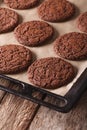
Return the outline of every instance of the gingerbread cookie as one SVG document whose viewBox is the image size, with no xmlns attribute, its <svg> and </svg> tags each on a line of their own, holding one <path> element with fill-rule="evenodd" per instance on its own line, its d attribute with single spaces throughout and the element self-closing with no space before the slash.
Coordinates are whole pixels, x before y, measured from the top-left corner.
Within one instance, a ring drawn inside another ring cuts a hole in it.
<svg viewBox="0 0 87 130">
<path fill-rule="evenodd" d="M 78 17 L 77 24 L 78 28 L 83 32 L 86 32 L 87 34 L 87 12 L 86 12 L 82 14 Z"/>
<path fill-rule="evenodd" d="M 35 4 L 36 6 L 39 1 L 40 0 L 4 0 L 4 3 L 8 5 L 10 8 L 19 9 L 27 9 L 35 6 Z"/>
<path fill-rule="evenodd" d="M 63 34 L 65 35 L 61 36 L 57 39 L 56 40 L 54 44 L 54 49 L 56 53 L 57 54 L 64 58 L 71 60 L 80 60 L 87 59 L 87 34 L 80 33 L 76 32 L 70 32 L 72 33 Z"/>
<path fill-rule="evenodd" d="M 18 15 L 17 13 L 9 9 L 5 8 L 0 8 L 0 33 L 4 33 L 10 31 L 12 31 L 17 25 L 19 20 Z"/>
<path fill-rule="evenodd" d="M 51 26 L 47 23 L 40 21 L 29 21 L 31 22 L 26 22 L 21 24 L 15 29 L 14 33 L 16 37 L 16 38 L 18 41 L 20 43 L 27 46 L 39 46 L 43 44 L 43 42 L 44 42 L 50 38 L 52 37 L 54 30 L 53 32 L 53 27 Z"/>
<path fill-rule="evenodd" d="M 74 5 L 69 2 L 65 0 L 47 0 L 43 2 L 38 8 L 38 13 L 41 19 L 52 22 L 61 22 L 66 20 L 72 17 L 75 13 L 75 9 Z"/>
<path fill-rule="evenodd" d="M 0 49 L 0 74 L 4 74 L 2 73 L 8 74 L 13 73 L 17 73 L 24 70 L 31 64 L 32 56 L 31 51 L 28 49 L 22 46 L 16 45 L 3 45 L 5 46 L 1 46 Z"/>
<path fill-rule="evenodd" d="M 47 58 L 44 58 L 37 60 L 29 67 L 28 72 L 28 77 L 30 82 L 37 86 L 47 89 L 55 89 L 67 84 L 73 79 L 75 75 L 75 71 L 73 66 L 69 63 L 59 58 L 51 57 Z"/>
</svg>

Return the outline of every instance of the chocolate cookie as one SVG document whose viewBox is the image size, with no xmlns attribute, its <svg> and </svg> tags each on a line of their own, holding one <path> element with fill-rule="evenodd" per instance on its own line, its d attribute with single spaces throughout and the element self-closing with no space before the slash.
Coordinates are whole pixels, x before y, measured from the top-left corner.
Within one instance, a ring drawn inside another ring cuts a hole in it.
<svg viewBox="0 0 87 130">
<path fill-rule="evenodd" d="M 31 22 L 26 22 L 21 24 L 16 28 L 14 32 L 17 39 L 19 43 L 20 43 L 27 46 L 35 46 L 42 45 L 42 43 L 46 41 L 48 39 L 52 37 L 53 33 L 53 28 L 47 23 L 40 21 L 29 21 Z"/>
<path fill-rule="evenodd" d="M 10 8 L 19 9 L 27 9 L 32 7 L 36 5 L 38 5 L 36 4 L 40 1 L 38 0 L 4 0 L 4 4 L 5 2 Z"/>
<path fill-rule="evenodd" d="M 19 20 L 18 21 L 19 17 L 18 19 L 18 14 L 15 12 L 6 8 L 0 8 L 0 33 L 2 33 L 10 31 L 14 29 L 17 25 Z"/>
<path fill-rule="evenodd" d="M 65 0 L 47 0 L 41 4 L 38 8 L 38 13 L 41 19 L 52 22 L 59 22 L 64 21 L 68 19 L 73 16 L 75 12 L 75 8 L 74 5 L 69 2 Z"/>
<path fill-rule="evenodd" d="M 4 74 L 2 73 L 8 74 L 13 73 L 17 73 L 26 69 L 31 63 L 32 55 L 30 50 L 22 46 L 16 45 L 3 45 L 5 46 L 1 46 L 0 49 L 0 74 Z"/>
<path fill-rule="evenodd" d="M 35 84 L 37 86 L 42 87 L 46 89 L 55 89 L 62 86 L 67 84 L 73 79 L 75 75 L 75 71 L 73 66 L 69 63 L 59 58 L 51 57 L 47 58 L 45 58 L 37 60 L 29 67 L 28 72 L 28 77 L 31 83 Z"/>
<path fill-rule="evenodd" d="M 78 28 L 83 32 L 86 32 L 87 34 L 87 12 L 86 12 L 82 14 L 78 17 L 77 24 Z"/>
<path fill-rule="evenodd" d="M 54 49 L 56 53 L 57 54 L 64 58 L 71 60 L 78 60 L 87 59 L 87 34 L 80 33 L 76 32 L 70 32 L 72 33 L 63 34 L 65 35 L 61 36 L 57 39 L 56 40 L 54 44 Z"/>
</svg>

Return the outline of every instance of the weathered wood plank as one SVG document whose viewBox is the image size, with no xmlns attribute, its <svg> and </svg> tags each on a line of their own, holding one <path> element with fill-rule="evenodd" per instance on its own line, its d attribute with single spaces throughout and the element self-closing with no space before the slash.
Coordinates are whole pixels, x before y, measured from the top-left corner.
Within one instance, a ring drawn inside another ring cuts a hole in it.
<svg viewBox="0 0 87 130">
<path fill-rule="evenodd" d="M 52 110 L 44 107 L 40 107 L 40 108 L 33 121 L 28 129 L 29 130 L 87 130 L 87 91 L 81 99 L 77 106 L 73 108 L 73 110 L 66 114 L 63 114 Z"/>
<path fill-rule="evenodd" d="M 1 78 L 0 79 L 0 85 L 3 85 L 9 87 L 10 85 L 10 83 L 9 82 L 4 80 Z M 2 100 L 6 93 L 6 92 L 0 90 L 0 103 L 1 101 Z"/>
<path fill-rule="evenodd" d="M 6 93 L 0 90 L 0 103 L 3 98 L 5 94 Z"/>
<path fill-rule="evenodd" d="M 0 130 L 26 130 L 27 128 L 30 124 L 33 118 L 36 113 L 37 110 L 39 106 L 36 104 L 34 104 L 34 103 L 16 96 L 3 92 L 0 93 L 1 94 L 0 97 L 1 101 L 0 108 Z M 15 89 L 19 89 L 19 87 L 15 84 L 11 83 L 7 80 L 0 79 L 0 85 L 4 85 L 3 86 Z M 38 99 L 42 98 L 42 95 L 38 93 L 35 93 L 34 91 L 33 96 L 38 98 Z M 4 95 L 4 99 L 3 97 Z"/>
<path fill-rule="evenodd" d="M 19 97 L 14 96 L 9 94 L 6 94 L 6 95 L 2 101 L 0 105 L 0 130 L 26 130 L 26 129 L 31 122 L 35 112 L 37 109 L 38 107 L 39 106 L 29 101 L 22 99 Z"/>
</svg>

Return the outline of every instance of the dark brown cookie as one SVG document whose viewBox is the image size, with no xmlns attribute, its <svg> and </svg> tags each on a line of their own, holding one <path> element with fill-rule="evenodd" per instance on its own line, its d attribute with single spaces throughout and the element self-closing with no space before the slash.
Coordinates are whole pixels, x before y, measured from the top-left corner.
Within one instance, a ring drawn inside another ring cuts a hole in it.
<svg viewBox="0 0 87 130">
<path fill-rule="evenodd" d="M 87 12 L 86 12 L 82 14 L 78 17 L 77 24 L 78 28 L 83 32 L 86 32 L 87 34 Z"/>
<path fill-rule="evenodd" d="M 37 60 L 29 67 L 28 72 L 28 77 L 31 83 L 35 84 L 34 85 L 48 89 L 55 89 L 62 86 L 67 84 L 73 79 L 75 75 L 75 71 L 73 66 L 69 63 L 59 58 L 51 57 L 47 58 L 45 58 Z"/>
<path fill-rule="evenodd" d="M 21 24 L 16 28 L 14 32 L 17 39 L 19 43 L 20 43 L 27 46 L 35 46 L 42 45 L 42 43 L 46 41 L 48 39 L 52 37 L 53 33 L 53 28 L 47 23 L 40 21 L 29 21 L 31 22 L 26 22 Z"/>
<path fill-rule="evenodd" d="M 64 58 L 71 60 L 80 60 L 87 59 L 87 34 L 80 33 L 76 32 L 70 32 L 72 33 L 63 34 L 65 35 L 61 36 L 57 39 L 56 40 L 54 44 L 54 49 L 56 53 L 57 54 Z"/>
<path fill-rule="evenodd" d="M 27 9 L 32 7 L 36 5 L 38 5 L 36 4 L 40 1 L 38 0 L 4 0 L 4 3 L 8 5 L 10 8 L 19 9 Z"/>
<path fill-rule="evenodd" d="M 22 46 L 16 45 L 3 45 L 5 46 L 1 46 L 0 49 L 0 74 L 4 74 L 2 73 L 8 74 L 13 73 L 17 73 L 24 70 L 31 64 L 32 56 L 31 51 L 28 49 Z"/>
<path fill-rule="evenodd" d="M 0 8 L 0 33 L 2 33 L 10 31 L 14 29 L 17 25 L 19 20 L 18 15 L 17 13 L 13 11 L 6 8 Z"/>
<path fill-rule="evenodd" d="M 52 22 L 59 22 L 64 21 L 68 19 L 73 16 L 75 12 L 75 8 L 74 5 L 69 2 L 65 0 L 47 0 L 41 4 L 38 8 L 38 13 L 41 18 L 41 19 Z"/>
</svg>

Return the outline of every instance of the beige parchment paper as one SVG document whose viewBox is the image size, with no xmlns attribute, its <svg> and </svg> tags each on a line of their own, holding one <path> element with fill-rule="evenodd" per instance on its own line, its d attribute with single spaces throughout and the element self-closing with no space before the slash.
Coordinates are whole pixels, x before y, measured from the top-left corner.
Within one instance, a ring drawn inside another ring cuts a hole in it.
<svg viewBox="0 0 87 130">
<path fill-rule="evenodd" d="M 58 33 L 58 36 L 67 33 L 76 31 L 79 32 L 79 31 L 76 24 L 77 16 L 78 18 L 79 14 L 84 12 L 87 11 L 87 0 L 68 0 L 71 2 L 76 6 L 76 13 L 75 17 L 74 17 L 70 20 L 66 22 L 60 23 L 51 23 L 49 21 L 49 24 L 51 24 L 55 29 Z M 70 61 L 66 60 L 69 62 L 78 69 L 78 72 L 76 76 L 73 81 L 66 86 L 64 86 L 58 89 L 52 90 L 51 91 L 51 92 L 62 95 L 66 94 L 67 91 L 71 88 L 73 84 L 84 70 L 87 66 L 87 60 L 83 61 Z M 58 56 L 54 53 L 53 48 L 53 40 L 50 40 L 49 44 L 39 47 L 30 47 L 31 51 L 36 55 L 37 59 L 41 58 L 54 56 L 56 57 Z M 24 22 L 34 20 L 41 20 L 38 16 L 37 11 L 37 7 L 34 7 L 36 8 L 25 10 L 15 10 L 21 17 L 22 18 L 22 22 Z M 10 33 L 0 34 L 0 45 L 15 44 L 19 44 L 16 39 L 15 40 L 14 33 L 12 32 L 8 32 Z M 30 83 L 27 77 L 27 72 L 23 72 L 23 73 L 11 75 L 7 75 L 9 76 L 16 79 L 23 81 L 27 83 Z M 4 7 L 8 8 L 1 0 L 0 3 L 0 7 Z M 52 38 L 55 39 L 55 38 L 56 37 Z"/>
</svg>

